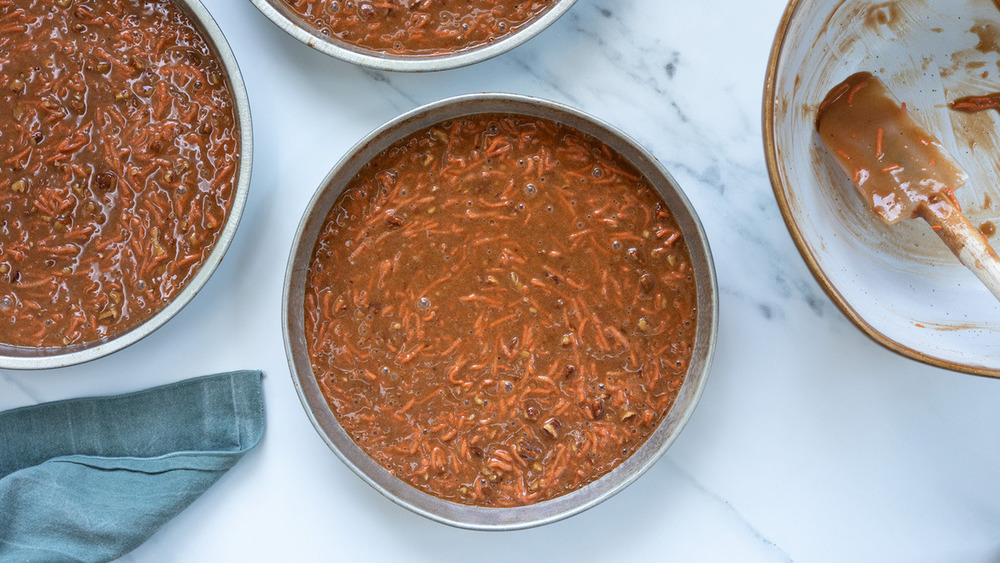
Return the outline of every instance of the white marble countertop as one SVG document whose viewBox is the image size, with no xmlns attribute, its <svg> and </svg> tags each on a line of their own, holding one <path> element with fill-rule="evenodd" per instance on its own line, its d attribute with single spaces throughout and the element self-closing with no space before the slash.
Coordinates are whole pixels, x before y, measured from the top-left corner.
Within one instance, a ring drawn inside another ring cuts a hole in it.
<svg viewBox="0 0 1000 563">
<path fill-rule="evenodd" d="M 1000 552 L 1000 381 L 939 370 L 896 355 L 873 343 L 844 317 L 817 285 L 797 251 L 780 216 L 765 169 L 760 128 L 761 91 L 767 56 L 785 1 L 579 0 L 567 15 L 535 39 L 503 56 L 468 68 L 431 74 L 393 74 L 360 69 L 315 52 L 282 32 L 245 0 L 204 0 L 229 39 L 243 70 L 252 104 L 256 151 L 250 199 L 235 241 L 221 267 L 196 299 L 164 328 L 127 350 L 85 365 L 44 372 L 0 371 L 0 409 L 70 397 L 125 392 L 203 374 L 242 368 L 263 368 L 268 427 L 262 443 L 197 501 L 124 561 L 444 561 L 564 560 L 569 561 L 999 561 Z M 659 157 L 687 193 L 707 229 L 718 272 L 721 311 L 717 354 L 705 394 L 688 426 L 662 460 L 623 493 L 578 516 L 542 528 L 506 533 L 469 532 L 437 524 L 393 504 L 359 479 L 333 455 L 311 427 L 292 386 L 283 350 L 280 322 L 281 287 L 291 239 L 307 200 L 332 165 L 361 137 L 398 114 L 439 98 L 476 91 L 501 91 L 535 95 L 572 105 L 618 126 Z"/>
</svg>

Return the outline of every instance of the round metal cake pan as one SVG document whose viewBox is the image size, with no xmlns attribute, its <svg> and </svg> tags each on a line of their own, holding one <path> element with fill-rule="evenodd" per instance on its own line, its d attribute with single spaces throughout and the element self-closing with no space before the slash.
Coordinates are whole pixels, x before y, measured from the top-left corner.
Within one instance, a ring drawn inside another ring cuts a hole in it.
<svg viewBox="0 0 1000 563">
<path fill-rule="evenodd" d="M 473 94 L 448 99 L 416 109 L 387 123 L 360 142 L 332 169 L 310 201 L 298 228 L 291 251 L 284 284 L 283 331 L 293 382 L 306 412 L 321 437 L 343 462 L 374 488 L 398 504 L 428 518 L 457 527 L 482 530 L 513 530 L 550 523 L 586 510 L 618 493 L 651 467 L 671 445 L 692 414 L 705 385 L 715 348 L 718 316 L 717 283 L 709 245 L 702 226 L 692 206 L 674 180 L 652 155 L 616 129 L 575 109 L 544 100 L 508 94 Z M 605 476 L 571 493 L 536 504 L 510 508 L 475 507 L 443 500 L 421 491 L 395 477 L 361 450 L 341 427 L 327 403 L 313 373 L 304 332 L 304 294 L 307 273 L 314 246 L 327 214 L 349 180 L 372 158 L 399 139 L 443 120 L 481 113 L 510 113 L 548 119 L 568 125 L 592 136 L 619 152 L 650 180 L 671 209 L 687 241 L 696 281 L 698 316 L 693 358 L 674 406 L 650 437 L 634 454 Z"/>
<path fill-rule="evenodd" d="M 172 0 L 187 14 L 219 59 L 232 93 L 240 135 L 240 151 L 239 170 L 235 185 L 232 206 L 212 251 L 193 277 L 176 297 L 155 314 L 126 332 L 92 342 L 52 348 L 29 348 L 0 344 L 0 368 L 19 369 L 47 369 L 69 366 L 97 359 L 120 350 L 144 338 L 166 323 L 194 298 L 218 267 L 235 235 L 249 192 L 253 149 L 250 107 L 246 89 L 236 59 L 223 33 L 215 20 L 199 0 Z"/>
<path fill-rule="evenodd" d="M 516 32 L 484 46 L 449 54 L 437 55 L 415 55 L 411 56 L 393 55 L 358 47 L 322 34 L 292 11 L 280 0 L 250 0 L 254 5 L 269 19 L 284 31 L 305 44 L 323 53 L 350 63 L 380 70 L 408 72 L 438 71 L 462 67 L 483 61 L 508 51 L 524 43 L 544 30 L 569 10 L 576 0 L 557 0 L 553 6 Z"/>
</svg>

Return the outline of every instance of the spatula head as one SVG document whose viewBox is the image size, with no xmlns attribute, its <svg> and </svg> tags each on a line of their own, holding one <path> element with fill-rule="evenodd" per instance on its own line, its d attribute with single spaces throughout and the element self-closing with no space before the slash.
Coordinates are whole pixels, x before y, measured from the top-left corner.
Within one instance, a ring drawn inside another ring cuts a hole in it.
<svg viewBox="0 0 1000 563">
<path fill-rule="evenodd" d="M 877 215 L 890 224 L 913 216 L 922 203 L 933 205 L 952 196 L 951 192 L 966 183 L 967 175 L 936 138 L 918 123 L 878 78 L 867 72 L 858 72 L 830 90 L 821 104 L 816 119 L 817 130 L 823 143 Z"/>
</svg>

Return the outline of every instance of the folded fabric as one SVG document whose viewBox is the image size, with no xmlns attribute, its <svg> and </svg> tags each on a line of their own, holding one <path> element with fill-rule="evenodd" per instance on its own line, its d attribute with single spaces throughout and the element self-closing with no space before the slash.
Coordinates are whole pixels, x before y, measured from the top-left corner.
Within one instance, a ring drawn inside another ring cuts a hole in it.
<svg viewBox="0 0 1000 563">
<path fill-rule="evenodd" d="M 0 412 L 0 561 L 109 561 L 130 552 L 191 503 L 259 442 L 263 432 L 264 419 L 260 371 L 240 371 L 197 378 L 125 395 L 67 400 Z"/>
</svg>

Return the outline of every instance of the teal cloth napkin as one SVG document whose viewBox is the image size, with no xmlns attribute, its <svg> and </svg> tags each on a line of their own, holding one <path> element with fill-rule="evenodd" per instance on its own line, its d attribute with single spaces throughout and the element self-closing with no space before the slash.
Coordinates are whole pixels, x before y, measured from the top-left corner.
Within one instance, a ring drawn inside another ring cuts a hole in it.
<svg viewBox="0 0 1000 563">
<path fill-rule="evenodd" d="M 0 412 L 0 561 L 108 561 L 129 553 L 190 504 L 261 440 L 264 424 L 260 371 L 239 371 L 192 379 L 126 395 L 67 400 Z"/>
</svg>

